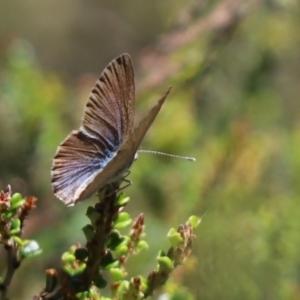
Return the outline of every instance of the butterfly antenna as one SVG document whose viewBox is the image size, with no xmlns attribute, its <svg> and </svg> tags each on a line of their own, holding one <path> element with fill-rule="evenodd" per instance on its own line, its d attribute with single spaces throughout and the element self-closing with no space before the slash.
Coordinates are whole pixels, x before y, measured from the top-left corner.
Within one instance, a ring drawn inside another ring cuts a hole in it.
<svg viewBox="0 0 300 300">
<path fill-rule="evenodd" d="M 196 159 L 192 157 L 182 156 L 166 153 L 157 151 L 147 150 L 140 149 L 139 151 L 138 149 L 138 152 L 149 153 L 160 155 L 166 156 L 170 157 L 183 159 L 191 161 L 196 161 Z"/>
</svg>

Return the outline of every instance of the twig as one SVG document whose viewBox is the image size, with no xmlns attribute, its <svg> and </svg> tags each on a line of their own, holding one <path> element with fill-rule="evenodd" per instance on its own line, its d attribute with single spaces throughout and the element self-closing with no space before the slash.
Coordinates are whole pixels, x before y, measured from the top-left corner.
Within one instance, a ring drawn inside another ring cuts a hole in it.
<svg viewBox="0 0 300 300">
<path fill-rule="evenodd" d="M 95 210 L 99 215 L 99 217 L 93 226 L 94 235 L 91 239 L 87 241 L 86 248 L 88 252 L 88 256 L 85 269 L 79 278 L 74 278 L 77 286 L 80 286 L 80 289 L 88 291 L 96 275 L 99 274 L 99 266 L 103 257 L 106 255 L 107 251 L 106 246 L 109 235 L 112 230 L 114 221 L 120 209 L 116 201 L 119 188 L 119 184 L 115 183 L 108 186 L 103 199 L 101 195 L 99 195 L 99 202 L 94 206 Z M 70 281 L 68 274 L 62 272 L 62 289 L 63 299 L 71 300 L 76 299 L 76 291 L 74 291 L 74 282 Z"/>
<path fill-rule="evenodd" d="M 95 237 L 90 241 L 88 241 L 86 246 L 89 252 L 89 256 L 84 276 L 84 280 L 86 285 L 90 285 L 95 275 L 98 271 L 101 260 L 106 253 L 106 245 L 108 238 L 109 234 L 113 227 L 113 222 L 119 212 L 119 208 L 116 203 L 117 194 L 116 193 L 119 188 L 119 185 L 110 185 L 107 190 L 104 199 L 100 200 L 100 202 L 96 204 L 95 209 L 99 212 L 101 216 L 98 222 L 95 227 L 96 231 Z"/>
<path fill-rule="evenodd" d="M 7 296 L 8 287 L 9 287 L 15 271 L 20 265 L 20 263 L 17 258 L 16 252 L 16 248 L 14 246 L 10 246 L 6 245 L 5 248 L 7 251 L 7 269 L 4 280 L 3 281 L 0 286 L 0 291 L 1 291 L 0 295 L 0 300 L 7 300 L 6 296 Z"/>
</svg>

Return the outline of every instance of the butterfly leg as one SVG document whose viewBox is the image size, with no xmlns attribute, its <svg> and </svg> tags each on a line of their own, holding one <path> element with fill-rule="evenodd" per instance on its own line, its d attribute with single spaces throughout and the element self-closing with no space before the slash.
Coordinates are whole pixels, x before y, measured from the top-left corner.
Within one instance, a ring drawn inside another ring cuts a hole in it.
<svg viewBox="0 0 300 300">
<path fill-rule="evenodd" d="M 117 184 L 124 182 L 127 183 L 122 187 L 114 188 L 113 191 L 109 192 L 109 190 L 107 196 L 109 196 L 113 193 L 117 193 L 125 189 L 133 183 L 130 180 L 126 179 L 130 174 L 131 172 L 129 169 L 124 175 L 122 178 Z M 105 191 L 106 193 L 107 188 L 111 190 L 112 184 L 109 184 L 100 189 L 98 192 L 98 193 L 102 193 L 100 192 Z"/>
<path fill-rule="evenodd" d="M 131 173 L 131 172 L 129 169 L 125 174 L 123 178 L 122 177 L 122 182 L 123 182 L 127 183 L 122 187 L 119 188 L 118 191 L 119 192 L 125 189 L 132 184 L 132 181 L 131 181 L 127 179 L 126 179 Z"/>
</svg>

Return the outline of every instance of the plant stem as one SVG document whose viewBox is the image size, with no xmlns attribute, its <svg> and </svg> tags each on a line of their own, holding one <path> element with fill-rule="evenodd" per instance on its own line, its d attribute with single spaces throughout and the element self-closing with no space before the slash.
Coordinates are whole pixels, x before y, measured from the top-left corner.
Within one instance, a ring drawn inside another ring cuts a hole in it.
<svg viewBox="0 0 300 300">
<path fill-rule="evenodd" d="M 98 273 L 99 269 L 99 265 L 102 259 L 106 252 L 106 243 L 109 235 L 112 229 L 113 221 L 115 219 L 118 212 L 119 208 L 116 204 L 116 192 L 118 189 L 118 184 L 111 184 L 108 188 L 103 199 L 99 199 L 100 202 L 96 203 L 95 209 L 100 213 L 101 217 L 97 224 L 95 229 L 96 233 L 94 238 L 90 241 L 86 245 L 89 252 L 89 258 L 87 264 L 87 268 L 84 276 L 85 284 L 90 285 L 94 276 Z"/>
<path fill-rule="evenodd" d="M 18 260 L 17 261 L 16 252 L 14 246 L 5 246 L 5 248 L 7 251 L 7 271 L 5 275 L 5 277 L 1 285 L 0 286 L 0 300 L 7 300 L 6 295 L 7 295 L 8 287 L 9 287 L 15 271 L 19 266 L 20 264 Z"/>
</svg>

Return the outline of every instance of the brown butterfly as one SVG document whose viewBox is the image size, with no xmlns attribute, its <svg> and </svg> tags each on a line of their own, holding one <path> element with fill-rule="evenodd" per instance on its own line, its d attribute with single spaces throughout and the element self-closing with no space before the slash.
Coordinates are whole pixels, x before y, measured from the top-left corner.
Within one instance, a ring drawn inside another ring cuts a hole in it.
<svg viewBox="0 0 300 300">
<path fill-rule="evenodd" d="M 71 206 L 89 197 L 109 183 L 121 181 L 134 160 L 139 147 L 146 133 L 153 122 L 170 91 L 168 90 L 134 130 L 134 122 L 135 88 L 134 79 L 134 71 L 131 59 L 128 54 L 123 54 L 116 58 L 105 68 L 90 94 L 88 101 L 85 108 L 82 123 L 80 129 L 71 132 L 58 148 L 54 158 L 51 172 L 52 178 L 52 185 L 55 195 L 67 205 Z"/>
</svg>

